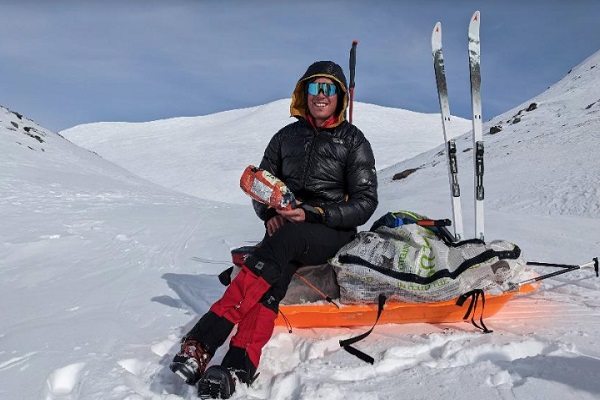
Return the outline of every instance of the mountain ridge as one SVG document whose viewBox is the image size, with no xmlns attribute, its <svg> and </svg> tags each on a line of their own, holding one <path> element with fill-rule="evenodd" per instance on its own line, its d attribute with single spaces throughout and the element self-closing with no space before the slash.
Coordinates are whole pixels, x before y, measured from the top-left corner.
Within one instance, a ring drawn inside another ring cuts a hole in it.
<svg viewBox="0 0 600 400">
<path fill-rule="evenodd" d="M 213 114 L 208 116 L 168 119 L 145 123 L 105 123 L 81 125 L 61 132 L 66 138 L 83 147 L 87 148 L 145 178 L 167 187 L 202 198 L 215 198 L 227 193 L 228 201 L 237 204 L 247 203 L 247 199 L 237 188 L 240 174 L 247 165 L 259 163 L 268 142 L 277 131 L 295 119 L 289 117 L 289 99 L 283 99 L 265 105 Z M 439 114 L 426 114 L 363 103 L 356 103 L 354 109 L 354 122 L 365 134 L 374 149 L 377 169 L 381 169 L 411 155 L 415 155 L 442 142 L 442 134 L 437 128 L 441 120 Z M 467 130 L 469 122 L 456 117 L 453 121 L 455 135 Z M 229 150 L 233 145 L 245 148 L 243 154 L 234 154 Z M 388 151 L 389 147 L 398 148 L 399 154 L 390 156 Z M 223 180 L 215 182 L 212 178 L 217 173 Z M 209 163 L 201 163 L 203 155 L 209 158 Z M 207 187 L 207 181 L 217 187 Z M 124 145 L 129 150 L 120 151 Z M 154 158 L 155 164 L 147 163 Z M 142 142 L 148 145 L 142 148 Z"/>
</svg>

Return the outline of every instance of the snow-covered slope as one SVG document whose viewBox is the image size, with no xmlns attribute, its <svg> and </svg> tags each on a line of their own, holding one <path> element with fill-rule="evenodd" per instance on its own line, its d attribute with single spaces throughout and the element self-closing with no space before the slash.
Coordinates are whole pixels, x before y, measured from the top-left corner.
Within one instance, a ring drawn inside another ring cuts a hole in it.
<svg viewBox="0 0 600 400">
<path fill-rule="evenodd" d="M 259 164 L 268 141 L 279 129 L 296 120 L 289 117 L 289 100 L 285 99 L 261 106 L 200 117 L 178 118 L 142 123 L 98 123 L 82 125 L 61 132 L 66 138 L 143 177 L 164 186 L 205 199 L 221 198 L 230 203 L 247 204 L 248 198 L 238 190 L 240 174 L 248 164 Z M 376 157 L 376 167 L 380 169 L 430 149 L 443 142 L 439 114 L 425 114 L 361 103 L 355 103 L 354 123 L 361 128 L 372 144 Z M 456 117 L 453 121 L 453 136 L 468 131 L 470 122 Z M 388 152 L 393 147 L 397 152 Z"/>
<path fill-rule="evenodd" d="M 503 172 L 519 182 L 515 195 L 508 192 L 492 193 L 490 205 L 501 210 L 594 217 L 600 216 L 600 160 L 596 146 L 600 141 L 600 61 L 597 53 L 569 72 L 567 76 L 541 95 L 494 119 L 490 125 L 503 128 L 501 132 L 490 138 L 492 144 L 504 150 L 490 155 L 491 171 L 502 168 Z M 505 155 L 518 162 L 506 163 Z"/>
<path fill-rule="evenodd" d="M 0 399 L 29 399 L 126 398 L 117 387 L 126 383 L 127 377 L 120 374 L 137 343 L 146 343 L 144 353 L 162 355 L 161 351 L 150 347 L 174 333 L 178 335 L 183 324 L 189 319 L 188 311 L 178 309 L 179 300 L 170 297 L 170 286 L 179 287 L 185 275 L 172 273 L 178 269 L 215 274 L 214 266 L 200 264 L 192 256 L 217 250 L 217 254 L 226 254 L 232 246 L 258 234 L 249 226 L 220 226 L 231 214 L 230 206 L 173 192 L 146 181 L 45 129 L 17 113 L 0 108 L 0 302 Z M 207 282 L 197 300 L 204 305 L 220 291 L 213 278 L 206 276 L 189 276 L 193 282 Z M 168 321 L 172 315 L 180 315 L 175 323 Z"/>
<path fill-rule="evenodd" d="M 544 217 L 563 216 L 598 218 L 600 214 L 600 159 L 597 155 L 597 148 L 600 138 L 600 54 L 596 53 L 571 71 L 560 81 L 543 93 L 484 124 L 485 158 L 484 182 L 486 199 L 486 209 L 505 213 L 530 214 Z M 442 148 L 437 148 L 385 170 L 380 176 L 389 181 L 392 175 L 405 169 L 421 168 L 404 181 L 383 187 L 383 198 L 390 199 L 395 193 L 420 190 L 424 182 L 428 182 L 431 190 L 437 192 L 436 188 L 447 186 L 446 169 Z M 469 133 L 456 139 L 457 143 L 463 203 L 472 208 L 473 196 L 473 145 Z M 420 205 L 420 200 L 412 201 L 410 196 L 405 196 L 409 206 Z M 440 197 L 432 194 L 430 198 L 437 202 Z M 443 200 L 450 204 L 447 194 Z"/>
<path fill-rule="evenodd" d="M 119 167 L 16 114 L 0 108 L 0 304 L 0 398 L 14 400 L 171 400 L 196 398 L 195 393 L 167 369 L 181 336 L 223 291 L 215 275 L 228 266 L 229 248 L 260 238 L 262 227 L 247 202 L 237 205 L 202 199 L 161 187 Z M 466 323 L 444 324 L 379 325 L 358 347 L 375 357 L 375 365 L 366 364 L 339 348 L 339 340 L 361 333 L 361 329 L 278 329 L 264 350 L 259 379 L 250 387 L 240 386 L 233 399 L 311 400 L 420 399 L 596 399 L 600 394 L 600 281 L 587 269 L 545 281 L 538 292 L 512 300 L 501 313 L 485 322 L 495 332 L 484 336 Z M 515 241 L 528 259 L 582 264 L 600 255 L 600 219 L 598 213 L 599 157 L 592 157 L 597 146 L 600 115 L 600 54 L 595 54 L 546 92 L 486 124 L 486 129 L 502 124 L 501 132 L 485 135 L 486 237 Z M 380 205 L 376 217 L 389 210 L 408 209 L 439 218 L 451 215 L 446 169 L 440 147 L 380 171 Z M 401 126 L 373 107 L 373 132 L 404 132 L 401 138 L 375 150 L 377 159 L 391 163 L 407 154 L 404 143 L 419 141 L 421 133 Z M 264 117 L 254 121 L 248 109 L 202 117 L 206 126 L 232 126 L 235 114 L 260 153 L 278 123 L 264 130 Z M 220 165 L 228 153 L 245 155 L 249 141 L 213 128 L 204 130 L 207 143 L 221 143 L 222 149 L 200 153 L 205 166 Z M 468 235 L 472 226 L 472 151 L 469 137 L 458 138 L 460 174 Z M 173 135 L 173 140 L 160 142 L 167 149 L 137 163 L 165 165 L 195 159 L 194 140 Z M 137 146 L 152 151 L 151 138 L 141 135 L 127 146 L 125 139 L 112 151 L 124 161 Z M 158 140 L 173 132 L 174 120 L 148 123 Z M 410 168 L 420 168 L 405 179 L 393 180 L 392 175 Z M 232 186 L 214 192 L 214 199 L 230 198 Z M 190 176 L 182 172 L 169 186 L 185 185 Z M 215 187 L 221 175 L 207 175 L 204 182 Z M 535 101 L 537 109 L 522 112 L 518 124 L 513 117 Z M 190 120 L 191 130 L 198 129 L 198 120 Z M 360 107 L 356 108 L 356 122 L 360 125 Z M 429 126 L 440 136 L 439 115 L 437 127 Z M 219 363 L 224 350 L 214 356 Z M 155 127 L 164 122 L 164 132 Z"/>
</svg>

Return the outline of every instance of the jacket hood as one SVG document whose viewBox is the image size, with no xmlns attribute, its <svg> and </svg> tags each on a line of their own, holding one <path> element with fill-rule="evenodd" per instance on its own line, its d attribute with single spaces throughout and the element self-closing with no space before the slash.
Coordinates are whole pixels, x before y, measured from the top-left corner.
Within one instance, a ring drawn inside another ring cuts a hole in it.
<svg viewBox="0 0 600 400">
<path fill-rule="evenodd" d="M 304 74 L 298 81 L 293 92 L 290 110 L 291 116 L 307 119 L 308 110 L 307 99 L 307 93 L 306 84 L 319 77 L 325 77 L 334 81 L 341 91 L 340 95 L 338 95 L 338 106 L 336 110 L 337 120 L 332 126 L 336 126 L 345 120 L 345 113 L 348 106 L 348 99 L 347 82 L 342 68 L 337 64 L 331 61 L 317 61 L 308 67 L 307 71 Z"/>
</svg>

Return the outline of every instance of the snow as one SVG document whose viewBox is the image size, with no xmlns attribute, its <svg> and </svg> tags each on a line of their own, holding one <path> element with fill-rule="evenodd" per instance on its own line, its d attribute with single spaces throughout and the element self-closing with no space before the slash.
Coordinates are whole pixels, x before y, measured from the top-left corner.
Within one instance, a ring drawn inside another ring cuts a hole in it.
<svg viewBox="0 0 600 400">
<path fill-rule="evenodd" d="M 76 127 L 60 134 L 89 150 L 84 149 L 8 110 L 0 107 L 0 278 L 0 399 L 80 400 L 196 399 L 195 392 L 167 369 L 180 338 L 224 291 L 215 276 L 229 265 L 229 249 L 260 239 L 263 227 L 238 187 L 239 174 L 247 164 L 258 163 L 269 138 L 288 121 L 287 99 L 259 107 L 193 118 L 182 118 L 137 124 L 101 123 Z M 259 378 L 250 388 L 240 385 L 233 399 L 474 399 L 594 399 L 600 396 L 600 352 L 598 348 L 600 321 L 600 281 L 589 268 L 546 280 L 539 291 L 513 299 L 498 315 L 485 322 L 495 333 L 482 334 L 467 323 L 378 325 L 370 336 L 356 346 L 376 358 L 374 365 L 366 364 L 340 349 L 338 342 L 368 329 L 277 329 L 264 351 Z M 528 260 L 583 264 L 600 255 L 600 159 L 596 154 L 600 130 L 600 56 L 597 52 L 545 92 L 485 124 L 486 239 L 506 239 L 519 244 Z M 447 218 L 451 213 L 439 115 L 424 115 L 357 102 L 354 121 L 373 143 L 379 172 L 381 202 L 374 219 L 387 211 L 407 209 L 436 218 Z M 457 136 L 459 170 L 467 235 L 473 234 L 471 137 Z M 403 180 L 392 180 L 392 175 L 409 168 L 420 168 Z M 454 133 L 469 130 L 469 121 L 454 119 Z M 488 134 L 490 126 L 502 125 L 500 133 Z M 538 105 L 534 111 L 522 111 L 534 102 Z M 224 348 L 215 355 L 215 363 L 224 356 Z"/>
<path fill-rule="evenodd" d="M 160 185 L 204 199 L 224 201 L 237 204 L 248 204 L 248 198 L 241 190 L 231 190 L 239 181 L 240 173 L 247 165 L 259 163 L 267 143 L 278 130 L 295 120 L 289 117 L 290 98 L 261 106 L 224 112 L 207 116 L 170 119 L 145 123 L 101 123 L 80 125 L 62 132 L 68 139 L 137 174 Z M 354 109 L 354 123 L 361 128 L 370 140 L 376 156 L 376 167 L 380 169 L 391 166 L 399 161 L 419 154 L 440 144 L 440 114 L 425 114 L 356 102 Z M 470 121 L 456 117 L 454 124 L 453 137 L 469 130 Z M 148 163 L 149 159 L 161 161 Z"/>
</svg>

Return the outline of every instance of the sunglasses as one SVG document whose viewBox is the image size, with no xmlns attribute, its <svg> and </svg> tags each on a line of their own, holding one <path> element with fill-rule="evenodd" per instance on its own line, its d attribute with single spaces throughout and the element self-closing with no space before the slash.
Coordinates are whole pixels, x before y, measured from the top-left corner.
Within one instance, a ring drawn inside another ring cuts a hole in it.
<svg viewBox="0 0 600 400">
<path fill-rule="evenodd" d="M 328 97 L 337 94 L 337 88 L 335 84 L 314 82 L 308 84 L 307 89 L 309 94 L 316 96 L 321 92 L 323 92 L 324 96 Z"/>
</svg>

